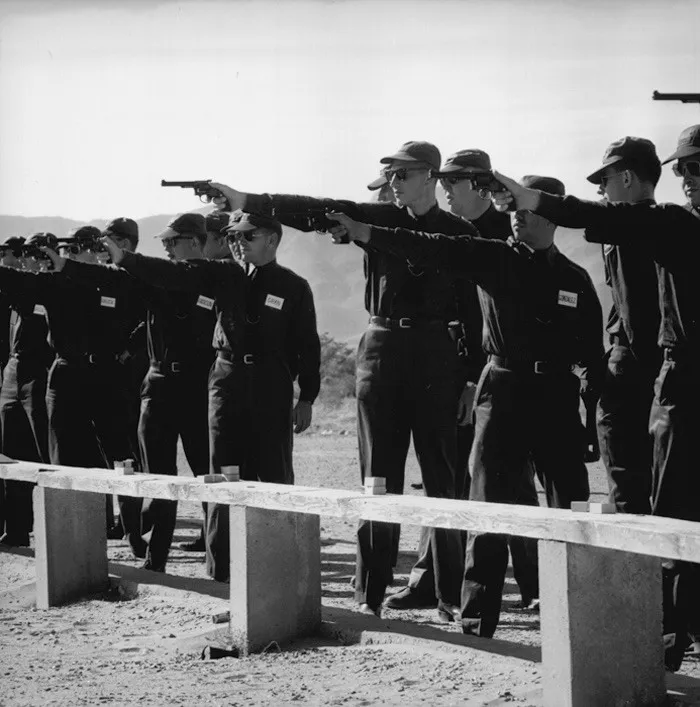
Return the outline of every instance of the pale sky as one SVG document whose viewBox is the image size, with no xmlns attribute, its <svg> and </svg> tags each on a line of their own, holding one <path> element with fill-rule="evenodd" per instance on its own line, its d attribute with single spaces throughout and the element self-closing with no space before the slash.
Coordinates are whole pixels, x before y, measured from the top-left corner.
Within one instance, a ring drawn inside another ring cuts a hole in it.
<svg viewBox="0 0 700 707">
<path fill-rule="evenodd" d="M 495 167 L 516 178 L 530 172 L 558 176 L 576 196 L 594 198 L 595 192 L 584 177 L 598 167 L 607 143 L 626 134 L 652 138 L 662 159 L 673 151 L 680 130 L 700 121 L 700 106 L 651 101 L 652 90 L 700 93 L 700 0 L 585 0 L 478 0 L 285 2 L 154 2 L 0 0 L 0 214 L 62 216 L 83 220 L 187 211 L 200 205 L 188 192 L 160 188 L 160 179 L 217 179 L 245 191 L 272 191 L 361 199 L 370 196 L 364 186 L 376 176 L 379 159 L 409 139 L 435 142 L 445 157 L 458 149 L 479 147 L 490 152 Z M 679 182 L 666 167 L 657 195 L 660 200 L 682 201 Z"/>
</svg>

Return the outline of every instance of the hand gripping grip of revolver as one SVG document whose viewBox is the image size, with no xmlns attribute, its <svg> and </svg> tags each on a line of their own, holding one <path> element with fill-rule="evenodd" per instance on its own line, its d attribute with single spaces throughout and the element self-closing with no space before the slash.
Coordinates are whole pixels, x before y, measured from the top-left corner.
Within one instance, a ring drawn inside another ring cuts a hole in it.
<svg viewBox="0 0 700 707">
<path fill-rule="evenodd" d="M 207 180 L 173 181 L 161 180 L 161 187 L 170 187 L 191 188 L 203 203 L 209 203 L 214 198 L 224 196 L 220 191 L 211 187 L 211 179 Z M 229 202 L 227 200 L 224 206 L 224 210 L 231 211 Z"/>
<path fill-rule="evenodd" d="M 332 220 L 327 217 L 328 213 L 332 212 L 332 208 L 323 208 L 321 209 L 314 209 L 304 212 L 290 214 L 288 216 L 300 218 L 304 221 L 310 230 L 314 230 L 318 233 L 329 233 L 333 227 L 338 226 L 338 222 Z M 346 232 L 337 242 L 342 244 L 346 244 L 350 242 L 349 237 Z"/>
</svg>

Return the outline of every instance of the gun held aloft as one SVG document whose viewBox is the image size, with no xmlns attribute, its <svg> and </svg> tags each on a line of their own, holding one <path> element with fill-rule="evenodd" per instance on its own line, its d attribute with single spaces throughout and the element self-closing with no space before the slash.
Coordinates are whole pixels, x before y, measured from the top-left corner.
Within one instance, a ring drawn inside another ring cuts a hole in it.
<svg viewBox="0 0 700 707">
<path fill-rule="evenodd" d="M 221 192 L 211 186 L 212 179 L 206 180 L 174 181 L 161 180 L 161 187 L 178 187 L 188 189 L 193 189 L 195 193 L 203 203 L 210 203 L 212 199 L 223 197 Z M 224 203 L 224 210 L 231 210 L 229 202 Z"/>
</svg>

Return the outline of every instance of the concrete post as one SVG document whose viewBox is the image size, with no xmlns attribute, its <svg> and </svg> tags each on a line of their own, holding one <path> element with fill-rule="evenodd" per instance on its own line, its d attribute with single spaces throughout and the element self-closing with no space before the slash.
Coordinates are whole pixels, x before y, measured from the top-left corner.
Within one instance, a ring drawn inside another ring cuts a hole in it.
<svg viewBox="0 0 700 707">
<path fill-rule="evenodd" d="M 62 604 L 90 593 L 104 589 L 108 583 L 108 569 L 104 496 L 100 494 L 35 486 L 34 492 L 34 517 L 37 607 L 43 609 Z"/>
<path fill-rule="evenodd" d="M 638 707 L 665 704 L 666 693 L 662 638 L 661 560 L 655 557 L 552 541 L 539 540 L 539 558 L 544 706 L 549 707 L 590 707 L 594 705 L 618 706 L 631 705 Z"/>
<path fill-rule="evenodd" d="M 261 650 L 272 641 L 280 643 L 315 632 L 321 625 L 320 519 L 317 515 L 231 506 L 230 512 L 230 623 L 232 642 L 242 655 Z"/>
</svg>

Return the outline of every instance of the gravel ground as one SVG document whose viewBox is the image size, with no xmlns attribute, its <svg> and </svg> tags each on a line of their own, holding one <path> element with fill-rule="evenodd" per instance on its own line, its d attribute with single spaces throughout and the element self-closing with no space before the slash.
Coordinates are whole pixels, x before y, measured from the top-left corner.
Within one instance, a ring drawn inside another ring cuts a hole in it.
<svg viewBox="0 0 700 707">
<path fill-rule="evenodd" d="M 41 612 L 32 607 L 33 559 L 30 554 L 0 553 L 0 593 L 0 618 L 0 705 L 176 704 L 191 705 L 401 705 L 540 705 L 539 615 L 517 610 L 518 590 L 510 577 L 506 586 L 502 623 L 494 640 L 465 639 L 454 625 L 436 624 L 434 610 L 402 612 L 385 611 L 382 621 L 357 614 L 349 581 L 354 569 L 354 523 L 322 518 L 322 550 L 324 635 L 243 659 L 201 660 L 201 651 L 214 627 L 211 615 L 227 610 L 227 587 L 207 579 L 202 556 L 174 549 L 168 567 L 168 578 L 141 571 L 138 584 L 126 582 L 121 593 L 114 591 L 63 607 Z M 317 432 L 296 439 L 295 466 L 298 484 L 359 489 L 355 435 Z M 677 697 L 672 704 L 700 704 L 700 664 L 687 662 L 671 683 Z M 415 557 L 419 528 L 405 526 L 402 531 L 401 552 L 395 587 L 403 586 Z M 175 542 L 195 538 L 202 509 L 195 504 L 181 504 Z M 122 575 L 143 563 L 132 558 L 123 541 L 109 541 L 109 558 L 114 572 Z M 606 485 L 600 464 L 590 465 L 593 497 L 602 500 Z M 406 481 L 407 492 L 420 494 L 408 485 L 420 479 L 415 459 L 411 454 Z M 183 461 L 181 474 L 189 473 Z"/>
</svg>

